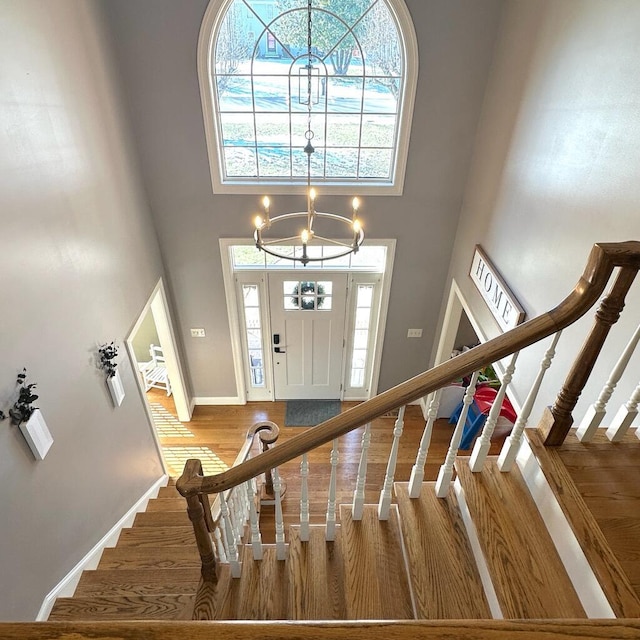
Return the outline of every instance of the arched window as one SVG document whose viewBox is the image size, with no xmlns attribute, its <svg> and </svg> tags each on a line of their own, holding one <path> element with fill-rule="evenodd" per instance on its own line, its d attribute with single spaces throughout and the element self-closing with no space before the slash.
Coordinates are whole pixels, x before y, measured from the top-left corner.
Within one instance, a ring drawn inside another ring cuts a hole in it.
<svg viewBox="0 0 640 640">
<path fill-rule="evenodd" d="M 307 157 L 303 152 L 308 121 L 308 0 L 211 0 L 203 21 L 199 45 L 199 73 L 214 193 L 258 192 L 263 193 L 291 192 L 293 187 L 306 185 Z M 327 193 L 351 193 L 356 184 L 359 193 L 401 194 L 417 75 L 417 48 L 413 24 L 403 0 L 315 0 L 312 4 L 312 90 L 311 128 L 313 132 L 312 180 Z"/>
</svg>

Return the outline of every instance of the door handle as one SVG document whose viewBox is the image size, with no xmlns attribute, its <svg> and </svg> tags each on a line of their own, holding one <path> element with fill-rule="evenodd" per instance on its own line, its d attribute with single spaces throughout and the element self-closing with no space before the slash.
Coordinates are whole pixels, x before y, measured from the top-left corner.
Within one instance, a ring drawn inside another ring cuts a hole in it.
<svg viewBox="0 0 640 640">
<path fill-rule="evenodd" d="M 279 354 L 283 354 L 287 352 L 283 351 L 282 351 L 281 347 L 276 346 L 275 348 L 274 346 L 274 352 Z"/>
</svg>

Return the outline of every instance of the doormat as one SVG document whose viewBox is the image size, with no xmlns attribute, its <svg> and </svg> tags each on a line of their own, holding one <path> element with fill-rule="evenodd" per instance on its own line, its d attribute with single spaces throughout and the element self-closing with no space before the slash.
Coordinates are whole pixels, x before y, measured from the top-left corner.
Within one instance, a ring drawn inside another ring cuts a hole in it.
<svg viewBox="0 0 640 640">
<path fill-rule="evenodd" d="M 283 425 L 293 427 L 300 427 L 315 426 L 341 413 L 341 402 L 338 400 L 291 400 L 286 402 L 285 421 Z"/>
</svg>

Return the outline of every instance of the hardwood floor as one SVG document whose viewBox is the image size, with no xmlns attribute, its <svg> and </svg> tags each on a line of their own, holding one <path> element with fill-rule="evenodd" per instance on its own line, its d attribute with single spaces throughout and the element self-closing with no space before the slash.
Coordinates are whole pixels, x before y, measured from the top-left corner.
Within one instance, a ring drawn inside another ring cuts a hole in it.
<svg viewBox="0 0 640 640">
<path fill-rule="evenodd" d="M 190 423 L 177 423 L 173 400 L 161 391 L 151 390 L 148 394 L 149 403 L 162 405 L 176 419 L 175 433 L 170 429 L 159 428 L 160 438 L 167 462 L 172 465 L 171 474 L 178 476 L 187 457 L 202 457 L 205 473 L 218 473 L 233 462 L 249 427 L 257 421 L 270 420 L 280 426 L 280 443 L 302 432 L 303 428 L 283 427 L 286 402 L 253 402 L 240 406 L 197 406 Z M 392 440 L 395 417 L 386 417 L 375 420 L 372 424 L 365 493 L 366 503 L 377 504 L 383 483 Z M 340 438 L 338 447 L 337 488 L 338 503 L 351 504 L 359 464 L 363 426 Z M 332 444 L 325 444 L 309 454 L 309 480 L 311 523 L 324 523 L 330 472 L 329 458 Z M 395 477 L 395 481 L 408 482 L 425 423 L 420 406 L 412 405 L 406 409 L 403 435 L 401 440 Z M 299 482 L 300 460 L 295 460 L 281 466 L 280 474 L 288 486 L 282 502 L 287 534 L 289 525 L 298 523 L 300 491 Z M 445 419 L 439 419 L 435 424 L 425 471 L 425 481 L 434 481 L 446 454 L 454 426 Z M 269 521 L 270 507 L 263 507 L 262 520 L 262 534 L 265 543 L 273 542 L 273 527 Z M 506 434 L 496 433 L 490 454 L 498 455 Z M 343 409 L 355 406 L 355 402 L 343 402 Z M 460 455 L 470 455 L 470 451 L 459 451 Z M 202 455 L 190 455 L 194 452 Z"/>
</svg>

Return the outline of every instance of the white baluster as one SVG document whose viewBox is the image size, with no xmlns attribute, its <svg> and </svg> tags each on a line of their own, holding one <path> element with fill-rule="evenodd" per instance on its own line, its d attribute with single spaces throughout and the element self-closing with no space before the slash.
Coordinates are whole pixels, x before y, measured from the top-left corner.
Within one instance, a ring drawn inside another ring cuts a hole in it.
<svg viewBox="0 0 640 640">
<path fill-rule="evenodd" d="M 221 563 L 227 563 L 228 559 L 226 550 L 224 542 L 222 538 L 221 529 L 221 525 L 216 525 L 214 532 L 214 537 L 217 550 L 218 554 L 218 558 Z"/>
<path fill-rule="evenodd" d="M 309 470 L 307 454 L 303 454 L 300 467 L 301 479 L 300 519 L 300 541 L 308 541 L 310 533 L 309 522 L 310 518 L 309 513 L 308 478 Z"/>
<path fill-rule="evenodd" d="M 365 495 L 368 452 L 371 440 L 370 423 L 366 423 L 361 442 L 361 452 L 353 501 L 352 510 L 352 520 L 361 520 L 362 518 Z"/>
<path fill-rule="evenodd" d="M 500 388 L 494 400 L 482 432 L 481 436 L 477 439 L 473 449 L 469 464 L 472 472 L 480 472 L 483 466 L 491 446 L 491 440 L 504 400 L 508 387 L 511 382 L 519 352 L 516 352 L 512 357 L 510 362 L 506 369 Z"/>
<path fill-rule="evenodd" d="M 284 529 L 284 524 L 281 499 L 281 482 L 278 470 L 279 469 L 275 468 L 272 470 L 273 476 L 273 482 L 275 502 L 275 528 L 276 550 L 276 558 L 279 560 L 286 560 L 286 551 Z"/>
<path fill-rule="evenodd" d="M 330 541 L 335 540 L 336 519 L 336 487 L 337 475 L 338 453 L 338 442 L 334 438 L 330 458 L 331 470 L 326 519 L 326 527 L 325 540 Z"/>
<path fill-rule="evenodd" d="M 251 543 L 254 560 L 261 560 L 263 557 L 263 552 L 261 535 L 259 527 L 259 519 L 256 504 L 256 489 L 255 478 L 246 482 L 248 500 L 249 518 L 251 537 Z"/>
<path fill-rule="evenodd" d="M 387 520 L 389 517 L 389 513 L 392 497 L 392 492 L 398 453 L 399 446 L 399 442 L 403 432 L 405 406 L 401 406 L 399 410 L 398 417 L 395 422 L 393 433 L 393 438 L 392 445 L 388 462 L 383 487 L 381 491 L 378 508 L 378 516 L 379 520 Z"/>
<path fill-rule="evenodd" d="M 445 461 L 441 467 L 436 482 L 436 494 L 438 498 L 446 498 L 453 475 L 454 464 L 459 446 L 463 433 L 470 405 L 472 404 L 479 373 L 477 370 L 473 374 L 469 385 L 465 393 L 463 400 L 463 407 L 458 421 L 454 430 Z"/>
<path fill-rule="evenodd" d="M 533 406 L 536 400 L 545 374 L 552 362 L 558 342 L 562 332 L 556 333 L 549 348 L 542 359 L 538 373 L 523 405 L 521 412 L 518 417 L 511 433 L 505 442 L 499 456 L 497 465 L 501 472 L 509 472 L 512 468 L 515 461 L 521 445 L 524 429 L 530 416 Z"/>
<path fill-rule="evenodd" d="M 413 466 L 409 483 L 409 497 L 416 498 L 420 496 L 422 485 L 424 478 L 424 470 L 432 435 L 433 425 L 437 417 L 441 397 L 442 389 L 438 389 L 434 394 L 429 406 L 425 428 L 423 432 L 415 464 Z"/>
<path fill-rule="evenodd" d="M 238 550 L 235 541 L 235 534 L 232 525 L 228 505 L 224 493 L 220 494 L 221 515 L 223 523 L 223 538 L 225 542 L 232 577 L 236 578 L 240 577 L 241 569 L 241 564 L 238 558 Z"/>
<path fill-rule="evenodd" d="M 588 410 L 576 432 L 577 438 L 582 442 L 589 442 L 594 436 L 606 413 L 606 405 L 624 372 L 635 349 L 640 339 L 640 324 L 635 332 L 612 371 L 597 400 Z"/>
<path fill-rule="evenodd" d="M 638 406 L 640 403 L 640 382 L 632 394 L 628 402 L 621 406 L 606 432 L 606 434 L 610 441 L 615 442 L 621 441 L 638 414 Z M 638 429 L 635 434 L 640 438 L 640 429 Z"/>
</svg>

